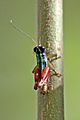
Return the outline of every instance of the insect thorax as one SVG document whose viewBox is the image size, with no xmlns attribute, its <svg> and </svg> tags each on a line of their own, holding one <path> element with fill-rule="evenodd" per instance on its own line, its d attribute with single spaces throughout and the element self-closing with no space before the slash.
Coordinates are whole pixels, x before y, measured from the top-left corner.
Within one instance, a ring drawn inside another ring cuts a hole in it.
<svg viewBox="0 0 80 120">
<path fill-rule="evenodd" d="M 46 57 L 46 52 L 45 48 L 41 46 L 38 46 L 34 48 L 34 52 L 36 52 L 37 64 L 41 72 L 44 68 L 44 66 L 45 68 L 48 63 L 47 56 Z"/>
</svg>

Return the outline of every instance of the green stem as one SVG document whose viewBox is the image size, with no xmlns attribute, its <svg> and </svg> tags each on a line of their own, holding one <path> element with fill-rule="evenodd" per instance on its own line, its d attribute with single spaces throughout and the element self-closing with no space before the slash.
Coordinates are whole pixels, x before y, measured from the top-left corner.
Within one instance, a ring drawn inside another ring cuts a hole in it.
<svg viewBox="0 0 80 120">
<path fill-rule="evenodd" d="M 62 27 L 63 21 L 63 17 L 62 0 L 38 0 L 38 44 L 40 44 L 46 48 L 47 54 L 53 53 L 57 53 L 58 56 L 61 56 L 61 58 L 57 60 L 56 59 L 53 63 L 56 70 L 58 72 L 61 74 L 62 74 L 62 76 L 60 77 L 53 76 L 49 78 L 49 89 L 50 87 L 48 94 L 44 95 L 41 95 L 39 90 L 38 95 L 38 120 L 64 120 L 64 105 L 63 90 L 64 86 L 63 82 L 63 26 Z"/>
</svg>

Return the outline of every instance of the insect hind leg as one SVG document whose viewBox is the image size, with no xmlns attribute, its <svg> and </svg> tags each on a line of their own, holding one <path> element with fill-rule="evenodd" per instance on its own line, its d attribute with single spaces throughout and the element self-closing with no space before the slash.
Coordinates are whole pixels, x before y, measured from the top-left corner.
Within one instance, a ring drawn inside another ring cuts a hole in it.
<svg viewBox="0 0 80 120">
<path fill-rule="evenodd" d="M 54 73 L 50 76 L 53 76 L 54 75 L 58 77 L 63 76 L 61 74 L 57 72 L 54 68 L 54 65 L 50 62 L 48 62 L 49 66 Z"/>
</svg>

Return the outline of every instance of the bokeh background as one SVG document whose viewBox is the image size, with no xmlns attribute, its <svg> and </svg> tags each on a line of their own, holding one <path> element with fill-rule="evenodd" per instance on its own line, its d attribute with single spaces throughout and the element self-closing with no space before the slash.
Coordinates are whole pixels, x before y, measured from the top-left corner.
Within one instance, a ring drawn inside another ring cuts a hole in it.
<svg viewBox="0 0 80 120">
<path fill-rule="evenodd" d="M 10 19 L 13 19 L 16 24 L 20 27 L 26 32 L 29 33 L 36 41 L 37 35 L 36 29 L 37 27 L 37 23 L 36 25 L 37 19 L 37 10 L 36 12 L 37 5 L 36 0 L 35 1 L 31 0 L 0 0 L 0 120 L 36 120 L 37 108 L 37 93 L 33 89 L 34 82 L 33 77 L 31 71 L 35 64 L 35 58 L 33 54 L 32 49 L 34 47 L 34 43 L 27 37 L 13 29 L 11 25 L 10 24 Z M 80 47 L 80 0 L 64 0 L 64 79 L 65 77 L 64 87 L 65 111 L 65 120 L 80 120 L 80 71 L 79 66 L 80 68 L 80 53 L 79 55 Z"/>
</svg>

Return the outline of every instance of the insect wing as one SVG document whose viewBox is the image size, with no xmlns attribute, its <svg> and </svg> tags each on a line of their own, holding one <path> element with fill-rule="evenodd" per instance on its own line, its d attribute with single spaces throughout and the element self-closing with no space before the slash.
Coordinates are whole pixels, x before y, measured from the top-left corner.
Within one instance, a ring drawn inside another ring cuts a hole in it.
<svg viewBox="0 0 80 120">
<path fill-rule="evenodd" d="M 49 66 L 46 66 L 42 72 L 41 82 L 40 80 L 39 85 L 39 87 L 42 87 L 46 82 L 46 81 L 50 75 L 50 70 Z"/>
<path fill-rule="evenodd" d="M 48 78 L 50 75 L 50 70 L 49 66 L 46 66 L 43 71 L 42 74 L 42 78 L 43 80 L 48 79 Z"/>
</svg>

